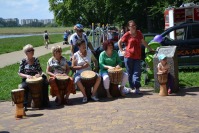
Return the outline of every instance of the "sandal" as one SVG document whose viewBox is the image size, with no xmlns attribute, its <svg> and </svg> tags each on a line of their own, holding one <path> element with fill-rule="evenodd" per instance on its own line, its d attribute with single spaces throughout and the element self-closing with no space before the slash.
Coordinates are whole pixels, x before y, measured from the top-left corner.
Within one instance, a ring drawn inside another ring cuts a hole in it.
<svg viewBox="0 0 199 133">
<path fill-rule="evenodd" d="M 73 103 L 68 99 L 66 99 L 65 102 L 66 105 L 73 105 Z"/>
</svg>

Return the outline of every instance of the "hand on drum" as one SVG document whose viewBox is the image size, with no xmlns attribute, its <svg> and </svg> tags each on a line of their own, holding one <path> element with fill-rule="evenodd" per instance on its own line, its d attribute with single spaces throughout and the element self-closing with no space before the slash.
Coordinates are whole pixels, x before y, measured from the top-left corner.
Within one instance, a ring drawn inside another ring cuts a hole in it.
<svg viewBox="0 0 199 133">
<path fill-rule="evenodd" d="M 27 75 L 26 78 L 28 79 L 32 79 L 34 77 L 30 75 Z"/>
<path fill-rule="evenodd" d="M 40 74 L 36 74 L 35 77 L 37 78 L 41 76 Z"/>
<path fill-rule="evenodd" d="M 86 68 L 90 66 L 89 65 L 88 63 L 84 63 L 86 64 L 82 65 L 82 68 Z"/>
<path fill-rule="evenodd" d="M 120 68 L 122 68 L 118 65 L 114 68 L 118 68 L 116 69 Z"/>
<path fill-rule="evenodd" d="M 116 67 L 108 66 L 108 69 L 114 69 Z"/>
</svg>

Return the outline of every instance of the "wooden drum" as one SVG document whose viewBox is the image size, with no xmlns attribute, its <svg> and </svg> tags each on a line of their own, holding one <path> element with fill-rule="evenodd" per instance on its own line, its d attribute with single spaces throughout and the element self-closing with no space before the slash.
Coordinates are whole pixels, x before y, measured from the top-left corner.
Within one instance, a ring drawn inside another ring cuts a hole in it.
<svg viewBox="0 0 199 133">
<path fill-rule="evenodd" d="M 90 70 L 85 70 L 87 71 L 83 71 L 80 76 L 81 77 L 81 81 L 83 85 L 85 88 L 86 94 L 88 99 L 91 99 L 91 89 L 94 85 L 96 81 L 96 77 L 97 77 L 95 72 L 94 72 Z"/>
<path fill-rule="evenodd" d="M 118 86 L 122 81 L 123 76 L 123 72 L 122 68 L 115 68 L 113 69 L 108 69 L 108 73 L 110 80 L 110 93 L 113 97 L 117 97 L 121 96 L 120 89 L 119 91 Z"/>
<path fill-rule="evenodd" d="M 11 94 L 12 100 L 16 105 L 16 112 L 15 117 L 18 118 L 23 118 L 21 117 L 25 116 L 25 112 L 23 106 L 24 108 L 23 104 L 24 100 L 24 89 L 15 89 L 11 91 Z"/>
<path fill-rule="evenodd" d="M 32 101 L 31 106 L 33 108 L 40 108 L 42 105 L 42 100 L 41 102 L 42 98 L 42 88 L 43 86 L 42 81 L 43 81 L 42 77 L 37 77 L 39 78 L 34 77 L 30 79 L 26 79 L 26 81 L 28 85 L 29 89 L 30 87 L 30 92 L 32 97 Z"/>
<path fill-rule="evenodd" d="M 160 89 L 159 94 L 161 96 L 167 96 L 168 95 L 167 86 L 166 86 L 168 78 L 168 73 L 157 73 L 157 75 L 158 81 L 160 85 Z"/>
<path fill-rule="evenodd" d="M 61 103 L 64 104 L 65 104 L 65 102 L 64 97 L 67 92 L 67 86 L 69 79 L 69 77 L 67 76 L 63 76 L 59 75 L 61 76 L 56 76 L 56 81 L 59 91 L 61 98 Z"/>
</svg>

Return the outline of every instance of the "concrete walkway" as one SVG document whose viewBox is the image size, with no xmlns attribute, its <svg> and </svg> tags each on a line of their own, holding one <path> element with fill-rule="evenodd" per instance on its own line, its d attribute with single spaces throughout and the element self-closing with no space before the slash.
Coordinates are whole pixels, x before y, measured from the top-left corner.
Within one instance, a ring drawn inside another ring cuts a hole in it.
<svg viewBox="0 0 199 133">
<path fill-rule="evenodd" d="M 5 54 L 0 55 L 0 59 L 1 63 L 0 64 L 0 68 L 2 68 L 6 66 L 14 64 L 20 61 L 21 61 L 21 59 L 25 57 L 25 55 L 22 49 L 21 51 L 17 51 Z M 60 43 L 50 44 L 47 50 L 44 46 L 37 47 L 33 48 L 35 49 L 35 53 L 34 56 L 37 57 L 47 54 L 51 52 L 51 47 L 55 45 L 60 45 L 62 48 L 69 47 L 69 45 L 63 45 L 62 42 L 58 42 Z"/>
<path fill-rule="evenodd" d="M 157 93 L 153 93 L 151 89 L 143 89 L 144 95 L 142 96 L 136 95 L 132 93 L 128 94 L 125 98 L 119 98 L 113 99 L 101 98 L 99 102 L 90 102 L 82 105 L 82 94 L 78 93 L 70 96 L 70 98 L 74 105 L 70 106 L 63 106 L 59 107 L 55 106 L 54 102 L 54 98 L 50 98 L 51 100 L 51 108 L 37 110 L 29 108 L 29 111 L 25 112 L 28 116 L 20 120 L 15 120 L 14 116 L 15 114 L 15 106 L 12 106 L 11 102 L 0 102 L 0 133 L 199 133 L 199 88 L 190 88 L 181 90 L 180 93 L 165 97 L 160 97 Z"/>
</svg>

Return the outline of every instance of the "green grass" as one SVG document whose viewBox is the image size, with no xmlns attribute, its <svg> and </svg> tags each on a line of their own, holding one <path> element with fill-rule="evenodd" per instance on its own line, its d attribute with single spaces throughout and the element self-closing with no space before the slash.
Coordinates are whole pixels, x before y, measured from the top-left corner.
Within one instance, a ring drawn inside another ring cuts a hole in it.
<svg viewBox="0 0 199 133">
<path fill-rule="evenodd" d="M 22 50 L 24 45 L 28 44 L 32 44 L 35 48 L 36 47 L 44 45 L 44 42 L 42 34 L 41 36 L 34 36 L 22 37 L 12 38 L 8 38 L 0 39 L 0 54 L 9 53 L 15 51 Z M 50 36 L 50 43 L 54 43 L 63 41 L 63 35 L 61 34 L 53 34 L 51 35 Z"/>
<path fill-rule="evenodd" d="M 47 30 L 49 34 L 54 33 L 63 33 L 66 29 L 69 30 L 73 29 L 73 27 L 9 27 L 11 28 L 7 27 L 5 28 L 0 28 L 0 34 L 29 34 L 33 33 L 31 34 L 36 33 L 44 33 L 45 30 Z"/>
<path fill-rule="evenodd" d="M 22 83 L 21 82 L 21 78 L 18 75 L 19 63 L 18 63 L 2 68 L 0 68 L 0 100 L 10 100 L 11 98 L 11 94 L 10 96 L 11 90 L 16 89 L 18 88 L 18 84 Z M 39 58 L 40 62 L 43 72 L 47 71 L 46 70 L 46 66 L 48 59 L 52 56 L 51 52 L 50 54 L 45 54 L 47 55 L 41 56 Z M 64 55 L 63 53 L 63 56 L 67 58 L 68 59 L 69 59 L 69 55 Z M 64 54 L 66 50 L 69 50 L 69 48 L 65 48 L 63 51 Z M 24 56 L 25 58 L 25 55 Z"/>
</svg>

